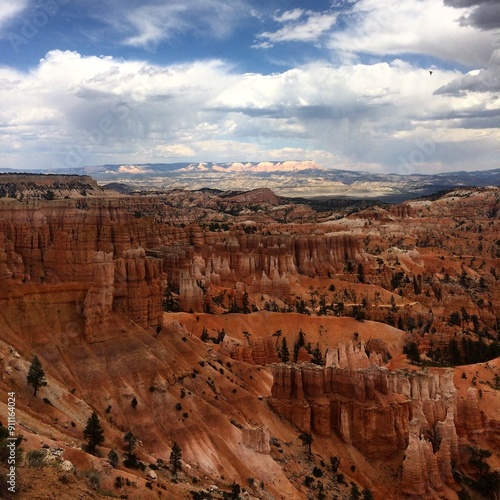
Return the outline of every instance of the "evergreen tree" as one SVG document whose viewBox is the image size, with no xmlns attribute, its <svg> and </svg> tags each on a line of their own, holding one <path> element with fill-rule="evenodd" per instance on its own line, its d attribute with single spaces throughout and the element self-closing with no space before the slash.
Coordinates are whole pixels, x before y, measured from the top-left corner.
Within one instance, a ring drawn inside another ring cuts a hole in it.
<svg viewBox="0 0 500 500">
<path fill-rule="evenodd" d="M 278 345 L 279 339 L 282 335 L 282 330 L 278 329 L 271 335 L 274 337 L 276 337 L 276 341 L 275 348 L 278 349 Z"/>
<path fill-rule="evenodd" d="M 93 411 L 87 422 L 87 424 L 83 432 L 84 437 L 87 441 L 87 445 L 86 450 L 91 454 L 95 453 L 96 447 L 100 445 L 104 442 L 104 432 L 100 424 L 99 419 L 97 413 Z"/>
<path fill-rule="evenodd" d="M 325 294 L 321 294 L 319 298 L 319 308 L 318 315 L 327 315 L 326 295 Z"/>
<path fill-rule="evenodd" d="M 323 365 L 323 359 L 321 350 L 319 346 L 319 343 L 317 343 L 316 347 L 312 352 L 312 358 L 311 362 L 314 364 L 319 365 Z"/>
<path fill-rule="evenodd" d="M 286 363 L 290 362 L 290 354 L 287 345 L 286 337 L 282 339 L 282 344 L 280 354 L 281 362 Z"/>
<path fill-rule="evenodd" d="M 231 485 L 231 492 L 229 496 L 230 499 L 233 500 L 237 500 L 241 498 L 240 493 L 241 493 L 241 489 L 240 485 L 236 483 L 233 480 L 233 482 Z"/>
<path fill-rule="evenodd" d="M 336 456 L 330 456 L 330 462 L 331 468 L 333 473 L 337 473 L 338 469 L 340 465 L 340 458 Z"/>
<path fill-rule="evenodd" d="M 460 313 L 456 312 L 454 312 L 450 315 L 449 322 L 448 320 L 449 325 L 461 326 L 461 321 L 462 319 Z"/>
<path fill-rule="evenodd" d="M 364 268 L 362 263 L 359 263 L 357 268 L 358 278 L 360 283 L 364 283 Z"/>
<path fill-rule="evenodd" d="M 218 332 L 217 339 L 217 343 L 220 344 L 223 342 L 226 334 L 224 328 L 223 328 L 219 331 Z"/>
<path fill-rule="evenodd" d="M 251 311 L 249 305 L 249 297 L 247 292 L 245 292 L 243 296 L 243 313 L 245 314 L 249 314 Z"/>
<path fill-rule="evenodd" d="M 301 347 L 305 346 L 305 336 L 304 332 L 300 329 L 297 342 L 295 342 L 294 347 L 294 351 L 293 349 L 294 354 L 293 358 L 293 362 L 296 363 L 298 359 L 298 353 Z"/>
<path fill-rule="evenodd" d="M 398 320 L 397 324 L 397 328 L 400 330 L 404 330 L 404 326 L 403 322 L 402 317 L 399 317 Z"/>
<path fill-rule="evenodd" d="M 179 445 L 174 441 L 171 452 L 169 460 L 171 472 L 173 473 L 174 477 L 177 477 L 177 472 L 182 470 L 182 451 Z"/>
<path fill-rule="evenodd" d="M 125 448 L 128 456 L 132 458 L 133 454 L 137 440 L 133 433 L 129 431 L 125 434 L 123 439 L 126 443 L 126 447 Z"/>
<path fill-rule="evenodd" d="M 28 385 L 32 385 L 34 387 L 34 391 L 33 395 L 36 397 L 37 392 L 38 388 L 42 387 L 47 385 L 47 382 L 45 378 L 45 373 L 37 356 L 34 357 L 28 371 L 27 380 Z"/>
<path fill-rule="evenodd" d="M 404 346 L 403 349 L 403 353 L 406 354 L 411 363 L 415 364 L 420 362 L 420 353 L 418 347 L 415 342 L 410 342 Z"/>
<path fill-rule="evenodd" d="M 350 492 L 350 500 L 357 500 L 361 498 L 361 493 L 360 495 L 359 489 L 355 483 L 352 483 L 351 489 Z"/>
<path fill-rule="evenodd" d="M 451 365 L 455 366 L 460 365 L 462 364 L 463 360 L 462 354 L 459 348 L 458 342 L 455 338 L 451 339 L 448 345 L 448 354 L 449 360 Z"/>
</svg>

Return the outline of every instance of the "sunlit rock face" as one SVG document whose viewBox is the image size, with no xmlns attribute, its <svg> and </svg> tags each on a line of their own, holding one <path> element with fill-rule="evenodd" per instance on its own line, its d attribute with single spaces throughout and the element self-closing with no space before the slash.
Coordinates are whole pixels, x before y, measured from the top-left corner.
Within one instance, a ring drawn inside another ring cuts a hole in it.
<svg viewBox="0 0 500 500">
<path fill-rule="evenodd" d="M 0 204 L 0 271 L 2 279 L 44 288 L 65 284 L 79 291 L 75 303 L 75 309 L 82 315 L 87 340 L 96 342 L 107 328 L 111 311 L 123 312 L 143 327 L 159 325 L 162 320 L 162 301 L 165 279 L 160 260 L 147 256 L 141 242 L 147 243 L 146 231 L 129 212 L 131 207 L 122 200 L 103 200 L 89 199 L 84 202 L 72 200 L 60 200 L 48 203 L 34 201 L 24 204 L 14 202 Z M 133 210 L 139 208 L 136 203 L 132 203 Z"/>
</svg>

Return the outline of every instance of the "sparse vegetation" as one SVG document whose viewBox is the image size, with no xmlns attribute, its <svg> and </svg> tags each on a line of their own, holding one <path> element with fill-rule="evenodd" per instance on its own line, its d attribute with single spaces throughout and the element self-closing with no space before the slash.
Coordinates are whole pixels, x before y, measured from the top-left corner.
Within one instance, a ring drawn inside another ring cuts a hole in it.
<svg viewBox="0 0 500 500">
<path fill-rule="evenodd" d="M 38 389 L 47 385 L 47 382 L 45 378 L 45 373 L 37 356 L 34 357 L 28 371 L 27 378 L 27 383 L 34 388 L 33 396 L 36 397 Z"/>
<path fill-rule="evenodd" d="M 104 441 L 104 432 L 100 424 L 99 419 L 97 414 L 94 410 L 87 421 L 86 427 L 83 432 L 84 438 L 87 440 L 86 451 L 92 454 L 96 453 L 96 448 L 101 445 Z"/>
<path fill-rule="evenodd" d="M 176 479 L 178 472 L 182 471 L 182 451 L 180 446 L 174 441 L 172 448 L 169 460 L 170 470 Z"/>
</svg>

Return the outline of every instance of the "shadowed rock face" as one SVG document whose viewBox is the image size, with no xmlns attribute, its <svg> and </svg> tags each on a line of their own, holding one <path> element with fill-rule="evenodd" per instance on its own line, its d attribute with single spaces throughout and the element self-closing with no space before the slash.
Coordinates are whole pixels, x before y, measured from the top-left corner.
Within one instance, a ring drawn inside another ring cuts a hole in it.
<svg viewBox="0 0 500 500">
<path fill-rule="evenodd" d="M 367 456 L 373 458 L 387 458 L 406 448 L 408 441 L 410 419 L 417 418 L 424 428 L 433 428 L 436 423 L 445 419 L 446 409 L 453 407 L 455 391 L 450 371 L 440 375 L 436 374 L 393 372 L 375 367 L 360 369 L 329 367 L 319 367 L 307 364 L 291 365 L 280 365 L 273 366 L 273 379 L 271 406 L 278 412 L 290 420 L 303 432 L 314 431 L 323 436 L 328 436 L 333 430 L 341 435 L 345 441 L 355 446 Z"/>
<path fill-rule="evenodd" d="M 321 235 L 299 236 L 276 236 L 248 235 L 243 232 L 227 233 L 211 233 L 204 231 L 196 224 L 182 230 L 174 230 L 168 236 L 168 240 L 175 240 L 176 244 L 167 244 L 161 251 L 169 283 L 172 289 L 179 293 L 182 310 L 202 310 L 203 294 L 200 284 L 206 288 L 227 283 L 235 284 L 240 281 L 249 281 L 245 288 L 252 293 L 267 293 L 285 300 L 289 295 L 290 283 L 297 274 L 314 276 L 337 272 L 349 261 L 354 261 L 361 253 L 360 243 L 357 238 L 348 235 L 330 236 Z"/>
</svg>

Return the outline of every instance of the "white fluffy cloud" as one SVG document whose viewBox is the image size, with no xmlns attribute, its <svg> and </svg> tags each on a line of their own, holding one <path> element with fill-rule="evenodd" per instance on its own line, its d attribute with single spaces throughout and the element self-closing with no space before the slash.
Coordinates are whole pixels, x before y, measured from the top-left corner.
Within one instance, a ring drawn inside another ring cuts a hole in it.
<svg viewBox="0 0 500 500">
<path fill-rule="evenodd" d="M 74 52 L 52 51 L 29 73 L 0 67 L 0 101 L 0 159 L 2 167 L 21 168 L 80 167 L 88 164 L 169 161 L 213 161 L 314 160 L 327 167 L 343 167 L 427 173 L 435 169 L 486 168 L 499 152 L 499 128 L 492 125 L 478 129 L 487 117 L 493 122 L 495 109 L 488 95 L 479 93 L 460 95 L 436 91 L 465 76 L 457 71 L 437 71 L 431 76 L 427 71 L 397 59 L 391 62 L 338 66 L 318 62 L 270 75 L 237 72 L 219 60 L 199 61 L 183 65 L 159 66 L 140 61 L 125 61 L 107 57 L 84 57 Z"/>
<path fill-rule="evenodd" d="M 277 43 L 288 42 L 316 42 L 336 24 L 338 14 L 330 12 L 322 12 L 306 11 L 302 9 L 295 9 L 283 13 L 275 17 L 275 21 L 283 24 L 283 27 L 274 32 L 264 32 L 258 35 L 259 42 L 254 45 L 255 48 L 268 48 Z"/>
<path fill-rule="evenodd" d="M 454 8 L 435 0 L 360 0 L 354 4 L 346 19 L 346 29 L 332 32 L 328 46 L 345 59 L 350 59 L 357 54 L 362 53 L 378 55 L 420 54 L 468 65 L 488 61 L 496 39 L 493 32 L 483 32 L 463 26 L 458 19 L 468 11 L 464 8 Z"/>
</svg>

